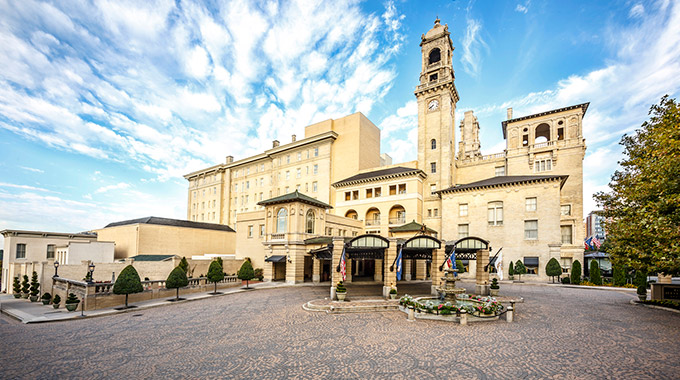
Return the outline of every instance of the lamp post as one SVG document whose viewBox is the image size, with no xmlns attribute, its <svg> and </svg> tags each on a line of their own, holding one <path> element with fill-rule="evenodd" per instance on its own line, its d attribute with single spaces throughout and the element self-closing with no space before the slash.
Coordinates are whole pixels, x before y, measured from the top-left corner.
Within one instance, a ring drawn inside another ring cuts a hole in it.
<svg viewBox="0 0 680 380">
<path fill-rule="evenodd" d="M 56 259 L 54 262 L 55 273 L 52 279 L 52 285 L 51 294 L 53 298 L 54 296 L 54 279 L 58 277 L 58 273 L 57 273 L 59 265 L 59 263 Z"/>
<path fill-rule="evenodd" d="M 93 274 L 95 267 L 95 266 L 91 261 L 88 267 L 89 277 L 87 281 L 88 284 L 85 287 L 85 289 L 82 301 L 81 312 L 81 317 L 84 317 L 84 313 L 85 303 L 88 292 L 88 285 L 93 283 Z"/>
</svg>

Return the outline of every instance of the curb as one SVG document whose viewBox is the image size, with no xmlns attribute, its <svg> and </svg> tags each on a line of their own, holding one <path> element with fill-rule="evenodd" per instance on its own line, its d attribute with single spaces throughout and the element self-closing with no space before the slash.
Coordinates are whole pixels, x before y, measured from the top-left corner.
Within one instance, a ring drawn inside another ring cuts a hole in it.
<svg viewBox="0 0 680 380">
<path fill-rule="evenodd" d="M 637 302 L 633 299 L 629 301 L 631 305 L 640 306 L 641 306 L 654 309 L 663 310 L 675 313 L 679 313 L 680 315 L 680 310 L 665 307 L 656 305 L 650 305 Z"/>
</svg>

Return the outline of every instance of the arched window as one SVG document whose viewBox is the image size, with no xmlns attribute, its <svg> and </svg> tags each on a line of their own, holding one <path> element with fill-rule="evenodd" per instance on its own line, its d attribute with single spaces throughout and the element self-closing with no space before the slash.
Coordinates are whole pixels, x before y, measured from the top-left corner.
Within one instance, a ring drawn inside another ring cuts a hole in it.
<svg viewBox="0 0 680 380">
<path fill-rule="evenodd" d="M 365 224 L 368 226 L 373 226 L 380 225 L 381 220 L 379 219 L 381 218 L 380 211 L 376 208 L 372 208 L 367 211 Z"/>
<path fill-rule="evenodd" d="M 539 143 L 543 142 L 550 141 L 550 126 L 545 123 L 541 123 L 535 130 L 535 134 L 534 143 Z"/>
<path fill-rule="evenodd" d="M 431 64 L 439 62 L 441 59 L 441 53 L 439 48 L 434 48 L 429 54 L 428 64 Z"/>
<path fill-rule="evenodd" d="M 437 146 L 436 139 L 432 139 L 431 142 L 431 149 L 434 150 L 435 150 Z"/>
<path fill-rule="evenodd" d="M 358 215 L 356 211 L 354 210 L 348 210 L 345 215 L 345 217 L 354 219 L 358 219 Z"/>
<path fill-rule="evenodd" d="M 306 232 L 313 235 L 314 231 L 315 221 L 315 216 L 314 211 L 310 209 L 310 210 L 307 211 L 306 218 Z"/>
<path fill-rule="evenodd" d="M 277 216 L 277 233 L 285 233 L 287 228 L 287 217 L 288 213 L 286 208 L 282 208 L 278 211 Z"/>
<path fill-rule="evenodd" d="M 503 202 L 497 201 L 493 202 L 488 202 L 488 224 L 492 226 L 498 226 L 503 225 Z"/>
</svg>

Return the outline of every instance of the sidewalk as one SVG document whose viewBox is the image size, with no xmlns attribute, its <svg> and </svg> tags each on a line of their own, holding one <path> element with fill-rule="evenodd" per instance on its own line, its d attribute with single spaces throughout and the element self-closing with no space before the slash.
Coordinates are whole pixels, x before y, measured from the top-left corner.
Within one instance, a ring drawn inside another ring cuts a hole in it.
<svg viewBox="0 0 680 380">
<path fill-rule="evenodd" d="M 4 294 L 0 296 L 0 312 L 16 319 L 26 324 L 31 323 L 38 323 L 62 321 L 82 318 L 80 308 L 73 312 L 68 312 L 62 302 L 59 309 L 55 309 L 50 305 L 43 305 L 41 301 L 35 302 L 31 302 L 26 299 L 17 299 L 12 295 Z M 84 317 L 89 318 L 143 310 L 155 307 L 172 305 L 174 303 L 167 301 L 172 298 L 169 297 L 128 304 L 134 308 L 119 310 L 113 308 L 109 308 L 86 311 Z M 263 282 L 250 285 L 250 290 L 240 287 L 221 289 L 221 294 L 215 295 L 211 295 L 208 293 L 193 293 L 184 295 L 180 293 L 180 297 L 184 299 L 178 303 L 193 301 L 259 289 L 267 289 L 292 286 L 284 283 Z"/>
</svg>

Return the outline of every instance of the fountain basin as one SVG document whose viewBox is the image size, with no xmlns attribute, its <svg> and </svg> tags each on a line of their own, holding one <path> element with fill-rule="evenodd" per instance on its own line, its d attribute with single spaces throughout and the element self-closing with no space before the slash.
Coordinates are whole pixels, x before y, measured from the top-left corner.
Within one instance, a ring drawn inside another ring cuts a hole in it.
<svg viewBox="0 0 680 380">
<path fill-rule="evenodd" d="M 461 317 L 461 311 L 466 311 L 468 322 L 487 321 L 498 320 L 500 315 L 505 312 L 505 307 L 492 297 L 485 297 L 473 296 L 465 294 L 459 294 L 455 302 L 453 302 L 432 297 L 422 297 L 414 298 L 408 295 L 403 296 L 400 300 L 399 309 L 403 312 L 408 313 L 409 309 L 414 308 L 414 318 L 419 319 L 444 320 L 444 321 L 459 322 Z"/>
</svg>

